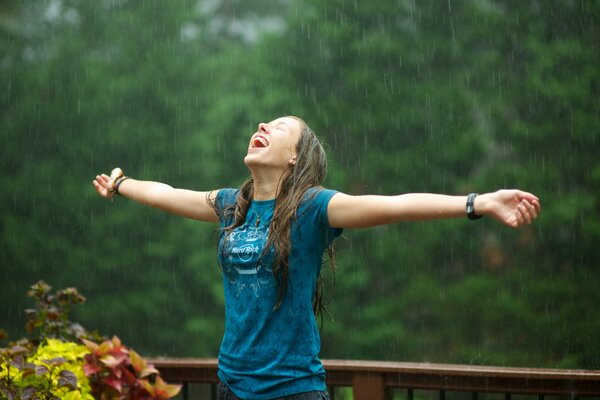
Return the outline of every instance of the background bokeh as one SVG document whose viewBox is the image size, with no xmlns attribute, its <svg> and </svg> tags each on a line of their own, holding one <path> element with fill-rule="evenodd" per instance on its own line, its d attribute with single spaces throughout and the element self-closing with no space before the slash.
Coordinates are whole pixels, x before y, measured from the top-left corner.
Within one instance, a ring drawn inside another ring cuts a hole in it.
<svg viewBox="0 0 600 400">
<path fill-rule="evenodd" d="M 24 292 L 41 278 L 57 289 L 74 285 L 88 298 L 72 315 L 87 328 L 118 337 L 144 355 L 211 357 L 217 354 L 223 327 L 223 294 L 215 247 L 215 226 L 173 217 L 117 197 L 112 203 L 97 197 L 91 183 L 95 175 L 120 165 L 128 175 L 196 190 L 239 186 L 248 174 L 243 162 L 248 140 L 258 123 L 291 114 L 303 117 L 326 144 L 331 164 L 326 186 L 354 194 L 395 194 L 421 191 L 462 194 L 515 186 L 538 194 L 545 211 L 533 226 L 515 232 L 487 219 L 408 223 L 362 230 L 348 230 L 339 242 L 336 284 L 327 291 L 331 301 L 322 326 L 323 358 L 366 359 L 600 369 L 600 245 L 600 1 L 484 0 L 474 1 L 222 0 L 6 0 L 0 3 L 0 321 L 12 340 L 24 336 L 25 310 L 32 305 Z"/>
</svg>

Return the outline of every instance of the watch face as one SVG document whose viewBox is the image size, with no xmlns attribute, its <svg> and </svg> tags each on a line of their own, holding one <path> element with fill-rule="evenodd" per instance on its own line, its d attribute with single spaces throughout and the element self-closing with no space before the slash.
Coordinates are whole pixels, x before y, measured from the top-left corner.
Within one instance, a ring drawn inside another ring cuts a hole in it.
<svg viewBox="0 0 600 400">
<path fill-rule="evenodd" d="M 483 216 L 475 214 L 474 205 L 474 200 L 477 195 L 477 193 L 472 193 L 468 195 L 467 200 L 466 208 L 467 214 L 468 219 L 473 220 L 481 218 Z"/>
</svg>

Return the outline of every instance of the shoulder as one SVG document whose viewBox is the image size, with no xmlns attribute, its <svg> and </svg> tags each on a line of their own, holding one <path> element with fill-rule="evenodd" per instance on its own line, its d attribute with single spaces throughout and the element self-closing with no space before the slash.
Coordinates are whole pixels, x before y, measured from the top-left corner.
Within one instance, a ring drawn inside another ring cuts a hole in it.
<svg viewBox="0 0 600 400">
<path fill-rule="evenodd" d="M 231 188 L 224 188 L 218 190 L 215 199 L 215 207 L 219 210 L 223 210 L 236 204 L 239 193 L 239 189 Z"/>
<path fill-rule="evenodd" d="M 332 198 L 340 192 L 322 187 L 312 187 L 306 191 L 300 204 L 298 211 L 298 215 L 311 214 L 327 219 L 327 212 L 329 204 Z"/>
<path fill-rule="evenodd" d="M 327 245 L 330 245 L 334 239 L 343 233 L 343 229 L 336 229 L 330 225 L 328 215 L 328 209 L 332 199 L 338 196 L 338 191 L 321 187 L 314 187 L 307 190 L 304 196 L 304 200 L 299 209 L 298 216 L 301 218 L 306 218 L 311 226 L 319 232 L 316 237 L 323 239 Z"/>
<path fill-rule="evenodd" d="M 308 189 L 305 193 L 303 198 L 303 202 L 329 203 L 332 197 L 339 193 L 338 191 L 321 187 L 313 187 Z"/>
</svg>

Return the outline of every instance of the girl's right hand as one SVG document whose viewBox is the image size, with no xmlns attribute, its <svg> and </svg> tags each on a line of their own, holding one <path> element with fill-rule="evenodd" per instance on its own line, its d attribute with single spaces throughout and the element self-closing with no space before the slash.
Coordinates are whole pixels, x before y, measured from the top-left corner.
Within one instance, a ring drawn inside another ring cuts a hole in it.
<svg viewBox="0 0 600 400">
<path fill-rule="evenodd" d="M 98 194 L 104 198 L 111 199 L 115 195 L 113 190 L 115 182 L 119 177 L 123 176 L 123 172 L 119 167 L 112 169 L 110 177 L 105 174 L 97 175 L 93 182 L 92 182 Z"/>
</svg>

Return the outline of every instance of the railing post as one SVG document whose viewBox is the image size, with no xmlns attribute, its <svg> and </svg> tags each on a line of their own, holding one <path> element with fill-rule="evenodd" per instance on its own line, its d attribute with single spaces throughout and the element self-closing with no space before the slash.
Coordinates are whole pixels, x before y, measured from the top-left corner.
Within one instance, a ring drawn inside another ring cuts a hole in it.
<svg viewBox="0 0 600 400">
<path fill-rule="evenodd" d="M 183 400 L 188 400 L 189 398 L 189 383 L 187 382 L 183 382 L 182 387 L 182 394 Z"/>
<path fill-rule="evenodd" d="M 352 379 L 353 391 L 353 396 L 354 400 L 390 400 L 389 391 L 385 388 L 384 378 L 382 373 L 355 373 Z"/>
</svg>

